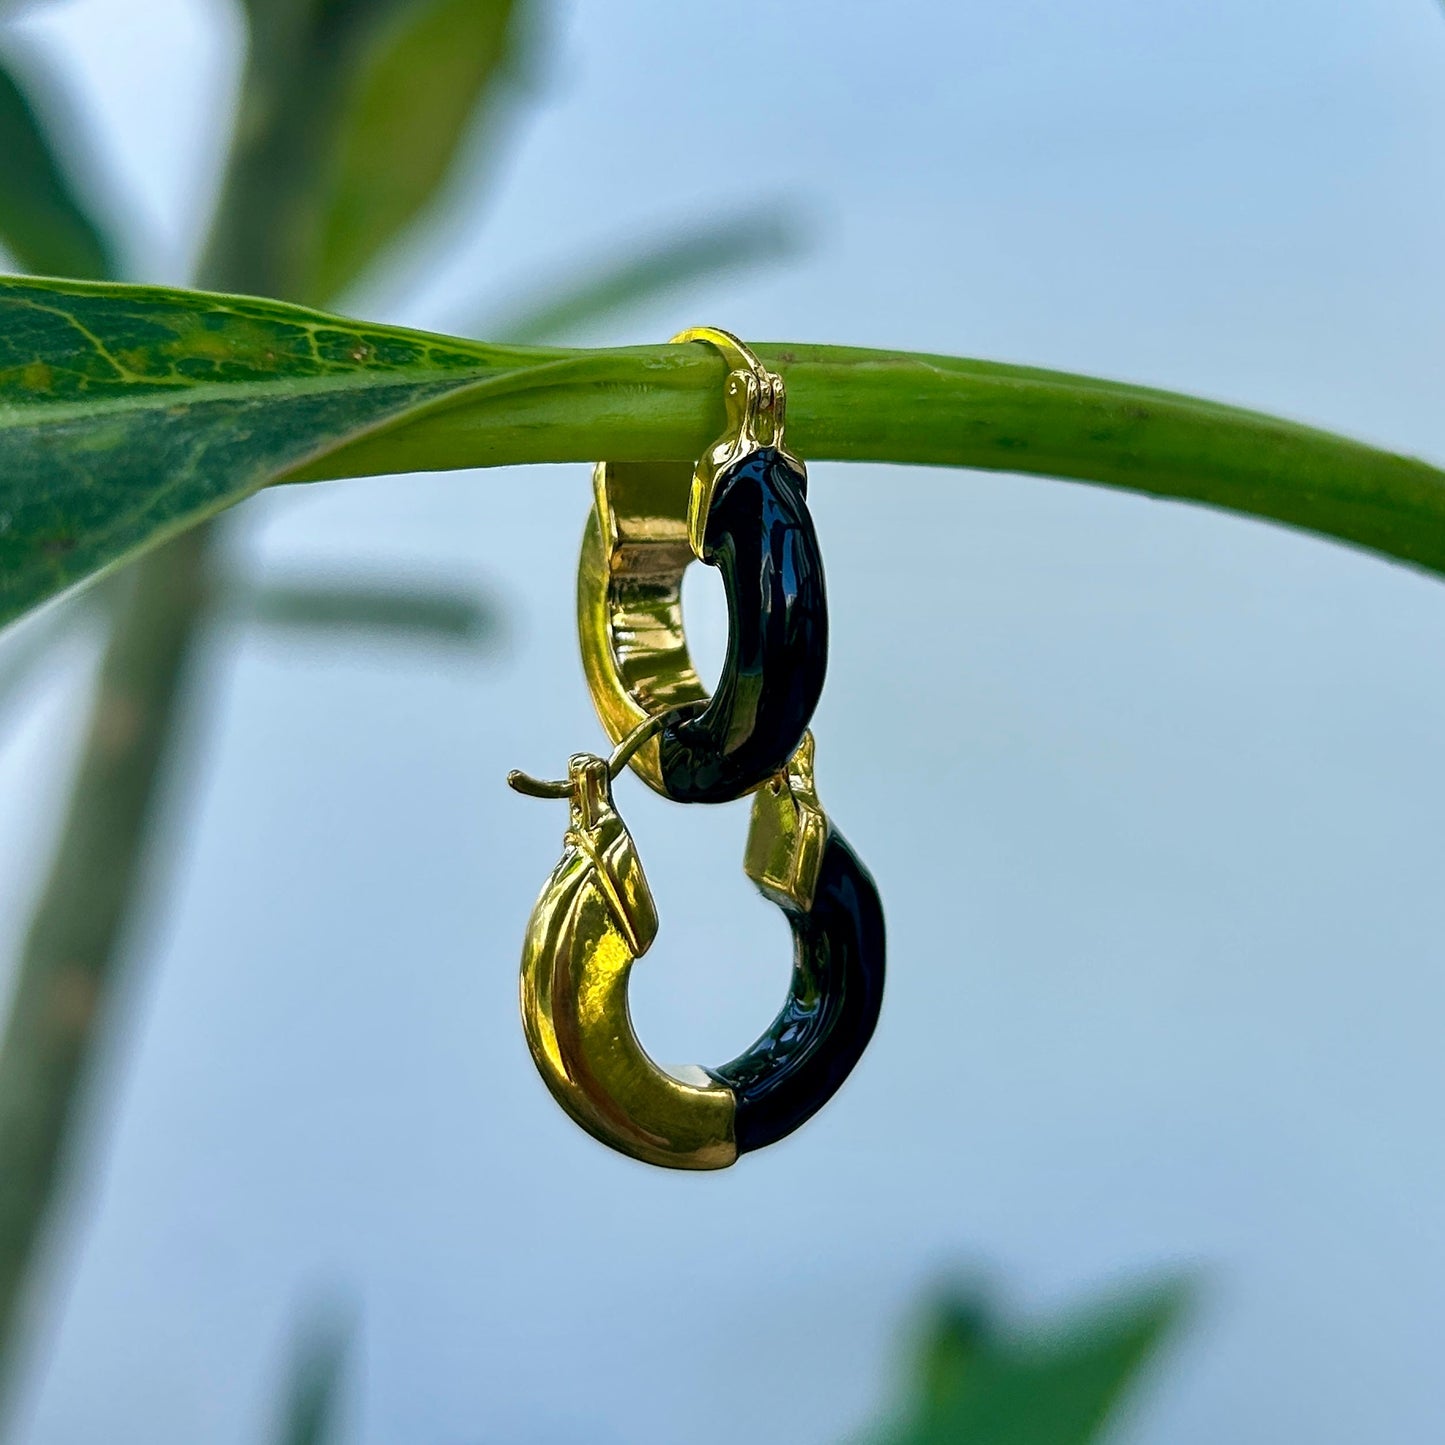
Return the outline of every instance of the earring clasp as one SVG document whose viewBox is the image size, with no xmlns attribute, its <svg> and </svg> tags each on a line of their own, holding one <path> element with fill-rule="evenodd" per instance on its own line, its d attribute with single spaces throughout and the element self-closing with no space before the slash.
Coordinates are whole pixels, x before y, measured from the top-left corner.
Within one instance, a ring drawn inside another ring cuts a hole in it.
<svg viewBox="0 0 1445 1445">
<path fill-rule="evenodd" d="M 780 374 L 770 371 L 751 349 L 735 335 L 719 328 L 704 326 L 686 329 L 671 338 L 671 345 L 702 341 L 719 351 L 730 369 L 723 394 L 729 426 L 709 450 L 695 472 L 689 496 L 688 537 L 695 557 L 704 556 L 704 535 L 718 476 L 731 461 L 764 445 L 783 451 L 786 404 L 785 384 Z"/>
<path fill-rule="evenodd" d="M 639 749 L 683 710 L 673 709 L 646 719 L 625 736 L 605 761 L 605 771 L 608 783 L 615 781 Z M 542 799 L 566 799 L 574 797 L 579 787 L 575 774 L 563 780 L 540 780 L 520 769 L 508 772 L 506 784 L 521 794 Z"/>
</svg>

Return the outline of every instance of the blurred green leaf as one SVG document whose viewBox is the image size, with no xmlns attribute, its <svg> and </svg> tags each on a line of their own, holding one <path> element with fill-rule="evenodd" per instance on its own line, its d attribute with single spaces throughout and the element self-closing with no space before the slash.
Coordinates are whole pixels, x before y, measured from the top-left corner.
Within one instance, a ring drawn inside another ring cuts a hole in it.
<svg viewBox="0 0 1445 1445">
<path fill-rule="evenodd" d="M 306 293 L 327 299 L 341 293 L 428 208 L 444 181 L 482 103 L 504 73 L 518 28 L 519 0 L 406 0 L 381 7 L 387 13 L 358 63 L 342 104 L 335 161 L 319 214 L 314 279 Z"/>
<path fill-rule="evenodd" d="M 659 240 L 635 254 L 596 268 L 567 284 L 551 284 L 504 313 L 487 329 L 516 344 L 539 344 L 569 339 L 585 328 L 703 281 L 787 258 L 799 250 L 799 231 L 778 208 L 760 208 L 738 215 L 727 215 Z"/>
<path fill-rule="evenodd" d="M 344 1379 L 352 1348 L 354 1329 L 351 1316 L 333 1307 L 315 1318 L 303 1334 L 292 1363 L 279 1417 L 276 1445 L 336 1445 Z"/>
<path fill-rule="evenodd" d="M 42 70 L 32 62 L 23 73 L 13 59 L 0 53 L 0 240 L 22 268 L 35 273 L 101 280 L 115 275 L 113 249 L 96 217 L 87 208 L 74 183 L 76 124 L 65 116 L 55 89 L 44 84 Z"/>
<path fill-rule="evenodd" d="M 1099 1440 L 1118 1406 L 1181 1313 L 1186 1293 L 1178 1284 L 1148 1289 L 1094 1310 L 1089 1316 L 1060 1328 L 1017 1337 L 994 1329 L 974 1301 L 946 1301 L 925 1330 L 916 1367 L 916 1388 L 902 1421 L 870 1437 L 871 1445 L 1088 1445 Z"/>
<path fill-rule="evenodd" d="M 360 323 L 274 302 L 158 288 L 0 278 L 0 622 L 277 481 L 625 456 L 639 460 L 695 458 L 722 428 L 722 361 L 705 345 L 588 350 L 508 348 Z M 1275 418 L 1171 393 L 1067 374 L 960 358 L 827 346 L 761 343 L 757 349 L 788 381 L 790 442 L 808 459 L 918 463 L 1070 477 L 1278 520 L 1445 574 L 1445 473 L 1423 462 Z"/>
<path fill-rule="evenodd" d="M 241 110 L 228 173 L 199 273 L 220 289 L 324 303 L 349 286 L 431 203 L 466 137 L 503 77 L 512 74 L 527 0 L 245 0 L 249 37 Z"/>
<path fill-rule="evenodd" d="M 303 583 L 291 584 L 266 583 L 236 590 L 229 599 L 243 617 L 270 628 L 310 633 L 349 634 L 370 639 L 391 635 L 404 640 L 422 640 L 475 646 L 492 642 L 501 628 L 498 610 L 477 595 L 460 590 L 428 589 L 400 585 Z"/>
<path fill-rule="evenodd" d="M 992 1345 L 996 1327 L 989 1302 L 980 1294 L 967 1295 L 952 1293 L 934 1302 L 920 1333 L 913 1373 L 917 1409 L 935 1411 L 956 1399 L 963 1381 L 972 1368 Z"/>
</svg>

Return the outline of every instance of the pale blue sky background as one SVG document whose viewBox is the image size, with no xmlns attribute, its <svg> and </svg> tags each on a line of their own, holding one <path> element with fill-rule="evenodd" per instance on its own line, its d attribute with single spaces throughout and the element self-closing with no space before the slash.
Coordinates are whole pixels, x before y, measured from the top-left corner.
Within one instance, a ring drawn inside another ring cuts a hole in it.
<svg viewBox="0 0 1445 1445">
<path fill-rule="evenodd" d="M 1445 1330 L 1445 897 L 1442 864 L 1445 588 L 1319 541 L 1204 512 L 1035 479 L 817 464 L 812 494 L 828 563 L 835 651 L 817 728 L 822 795 L 882 884 L 890 925 L 890 991 L 876 1045 L 837 1102 L 796 1139 L 717 1177 L 663 1175 L 594 1147 L 555 1110 L 526 1057 L 513 997 L 520 929 L 560 842 L 561 812 L 505 792 L 508 766 L 546 771 L 598 737 L 577 664 L 570 589 L 589 486 L 585 467 L 346 482 L 248 505 L 238 547 L 258 573 L 428 576 L 477 584 L 507 604 L 507 645 L 488 659 L 252 639 L 213 657 L 192 748 L 171 795 L 172 893 L 141 930 L 125 1021 L 101 1077 L 91 1166 L 53 1269 L 42 1355 L 31 1375 L 24 1443 L 258 1441 L 294 1324 L 319 1291 L 349 1290 L 362 1310 L 352 1438 L 362 1442 L 826 1443 L 859 1426 L 887 1392 L 896 1332 L 918 1292 L 950 1269 L 993 1277 L 1023 1311 L 1046 1311 L 1141 1272 L 1187 1264 L 1210 1283 L 1200 1312 L 1119 1437 L 1130 1445 L 1321 1445 L 1437 1438 L 1445 1408 L 1437 1351 Z M 551 49 L 485 205 L 461 197 L 442 242 L 355 307 L 421 325 L 463 328 L 520 283 L 730 203 L 778 196 L 812 216 L 813 251 L 788 269 L 655 309 L 596 341 L 649 339 L 707 320 L 749 335 L 934 349 L 1095 372 L 1237 400 L 1445 459 L 1445 18 L 1433 0 L 1061 0 L 738 7 L 580 2 L 553 10 Z M 31 19 L 84 103 L 164 280 L 183 276 L 234 83 L 236 28 L 224 6 L 192 0 L 72 0 Z M 630 785 L 621 794 L 660 899 L 664 930 L 634 989 L 640 1033 L 661 1058 L 726 1058 L 771 1015 L 787 972 L 786 929 L 739 873 L 746 809 L 672 810 Z M 0 945 L 12 945 L 49 836 L 84 679 L 78 655 L 49 675 L 0 755 Z M 716 652 L 719 612 L 706 580 L 689 595 L 699 637 Z"/>
</svg>

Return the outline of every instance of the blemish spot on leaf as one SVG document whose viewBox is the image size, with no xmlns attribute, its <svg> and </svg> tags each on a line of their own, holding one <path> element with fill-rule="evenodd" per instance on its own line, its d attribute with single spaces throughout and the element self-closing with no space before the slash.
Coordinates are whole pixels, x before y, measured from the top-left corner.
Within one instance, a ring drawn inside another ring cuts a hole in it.
<svg viewBox="0 0 1445 1445">
<path fill-rule="evenodd" d="M 234 355 L 234 348 L 226 336 L 208 327 L 191 330 L 160 348 L 164 354 L 177 360 L 197 359 L 216 360 L 228 360 Z"/>
<path fill-rule="evenodd" d="M 52 389 L 54 377 L 53 369 L 45 362 L 35 361 L 28 364 L 22 369 L 21 376 L 22 385 L 28 390 L 36 392 L 44 392 Z"/>
</svg>

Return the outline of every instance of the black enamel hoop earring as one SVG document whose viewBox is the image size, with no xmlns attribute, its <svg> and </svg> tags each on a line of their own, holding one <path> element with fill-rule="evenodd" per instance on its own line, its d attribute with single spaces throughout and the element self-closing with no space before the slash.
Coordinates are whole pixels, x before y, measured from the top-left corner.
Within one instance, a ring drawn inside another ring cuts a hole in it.
<svg viewBox="0 0 1445 1445">
<path fill-rule="evenodd" d="M 884 921 L 876 885 L 822 811 L 813 783 L 813 739 L 807 734 L 785 771 L 756 793 L 744 868 L 763 893 L 787 915 L 794 939 L 794 966 L 788 1000 L 768 1030 L 742 1055 L 719 1068 L 664 1071 L 645 1053 L 632 1028 L 627 993 L 631 968 L 657 936 L 658 915 L 633 841 L 612 800 L 611 781 L 648 736 L 670 720 L 660 717 L 641 725 L 608 760 L 585 754 L 572 757 L 568 780 L 546 784 L 513 772 L 510 785 L 527 794 L 569 799 L 570 819 L 562 856 L 534 907 L 522 952 L 521 999 L 525 1032 L 534 1061 L 554 1098 L 577 1123 L 608 1146 L 651 1164 L 683 1169 L 717 1169 L 783 1138 L 811 1118 L 837 1091 L 862 1054 L 874 1031 L 881 1005 L 885 955 Z"/>
<path fill-rule="evenodd" d="M 650 717 L 668 713 L 673 718 L 637 753 L 632 766 L 655 790 L 678 802 L 723 802 L 745 795 L 785 768 L 808 726 L 824 684 L 828 639 L 826 591 L 817 539 L 806 503 L 807 470 L 784 446 L 785 398 L 784 383 L 732 335 L 712 328 L 695 328 L 673 338 L 677 343 L 704 341 L 720 351 L 730 367 L 725 388 L 728 428 L 688 474 L 676 463 L 599 462 L 594 472 L 595 503 L 584 538 L 578 577 L 579 632 L 588 684 L 604 728 L 616 743 Z M 718 688 L 710 698 L 688 655 L 681 613 L 681 575 L 694 558 L 719 568 L 727 597 L 730 639 Z"/>
</svg>

